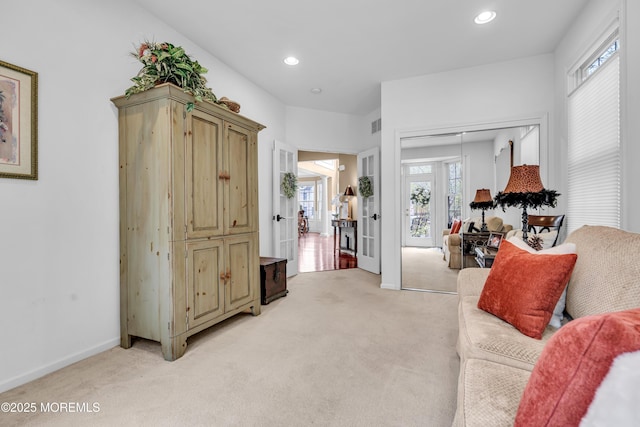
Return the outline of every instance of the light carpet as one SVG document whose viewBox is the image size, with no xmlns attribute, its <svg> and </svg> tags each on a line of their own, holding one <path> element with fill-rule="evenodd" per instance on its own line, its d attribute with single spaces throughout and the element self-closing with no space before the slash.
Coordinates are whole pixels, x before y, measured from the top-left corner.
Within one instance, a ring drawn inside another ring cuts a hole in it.
<svg viewBox="0 0 640 427">
<path fill-rule="evenodd" d="M 137 339 L 131 349 L 114 348 L 0 395 L 0 402 L 35 402 L 39 407 L 35 413 L 1 413 L 0 422 L 3 426 L 45 425 L 50 426 L 163 426 L 186 425 L 235 426 L 450 426 L 454 417 L 459 360 L 455 351 L 457 324 L 455 295 L 385 290 L 380 288 L 380 276 L 356 269 L 300 274 L 288 281 L 289 295 L 264 306 L 261 316 L 239 315 L 190 338 L 185 356 L 173 362 L 164 361 L 158 343 Z M 99 411 L 91 413 L 42 413 L 40 402 L 69 402 L 99 406 Z"/>
<path fill-rule="evenodd" d="M 408 288 L 449 292 L 456 292 L 456 281 L 459 270 L 448 268 L 447 262 L 443 260 L 443 254 L 441 248 L 402 247 L 402 288 Z"/>
</svg>

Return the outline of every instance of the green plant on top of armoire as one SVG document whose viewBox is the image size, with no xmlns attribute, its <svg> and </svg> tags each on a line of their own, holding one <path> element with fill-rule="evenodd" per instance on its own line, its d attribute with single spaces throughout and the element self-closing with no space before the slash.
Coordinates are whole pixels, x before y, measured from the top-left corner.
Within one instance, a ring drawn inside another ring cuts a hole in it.
<svg viewBox="0 0 640 427">
<path fill-rule="evenodd" d="M 192 95 L 198 103 L 204 100 L 226 107 L 225 103 L 220 103 L 212 90 L 206 86 L 207 81 L 203 75 L 209 71 L 195 60 L 192 60 L 182 47 L 167 43 L 158 43 L 146 41 L 139 46 L 138 51 L 130 53 L 143 64 L 142 68 L 132 80 L 135 84 L 124 92 L 128 98 L 130 95 L 148 90 L 162 83 L 170 83 L 182 88 L 184 92 Z M 186 111 L 191 111 L 194 107 L 193 103 L 189 103 Z"/>
</svg>

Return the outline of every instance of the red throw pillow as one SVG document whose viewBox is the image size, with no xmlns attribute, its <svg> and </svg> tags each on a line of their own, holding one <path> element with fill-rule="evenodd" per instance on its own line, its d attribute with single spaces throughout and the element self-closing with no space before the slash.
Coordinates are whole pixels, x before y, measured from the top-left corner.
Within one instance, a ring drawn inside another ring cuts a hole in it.
<svg viewBox="0 0 640 427">
<path fill-rule="evenodd" d="M 525 388 L 516 417 L 515 426 L 578 426 L 588 409 L 600 384 L 609 371 L 613 361 L 620 354 L 640 350 L 640 308 L 624 311 L 584 317 L 570 322 L 557 331 L 546 344 Z"/>
<path fill-rule="evenodd" d="M 491 270 L 483 288 L 478 303 L 478 308 L 488 312 L 511 324 L 524 334 L 533 338 L 541 339 L 543 331 L 549 323 L 555 306 L 568 282 L 577 258 L 577 254 L 548 255 L 532 254 L 517 247 L 509 241 L 503 241 L 493 263 Z"/>
<path fill-rule="evenodd" d="M 462 223 L 461 220 L 454 220 L 451 227 L 450 234 L 455 234 L 459 233 L 461 226 Z"/>
</svg>

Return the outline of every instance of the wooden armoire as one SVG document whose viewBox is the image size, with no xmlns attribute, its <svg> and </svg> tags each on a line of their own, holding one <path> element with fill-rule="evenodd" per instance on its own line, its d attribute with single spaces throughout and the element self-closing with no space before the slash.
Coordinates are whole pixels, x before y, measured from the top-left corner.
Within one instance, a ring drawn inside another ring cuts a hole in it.
<svg viewBox="0 0 640 427">
<path fill-rule="evenodd" d="M 210 102 L 198 102 L 174 85 L 164 84 L 143 93 L 111 99 L 119 111 L 121 347 L 129 348 L 133 336 L 160 341 L 165 360 L 174 360 L 185 354 L 187 337 L 240 312 L 249 311 L 254 315 L 260 314 L 260 287 L 258 217 L 257 134 L 264 126 Z M 188 113 L 187 105 L 195 103 L 194 109 Z"/>
</svg>

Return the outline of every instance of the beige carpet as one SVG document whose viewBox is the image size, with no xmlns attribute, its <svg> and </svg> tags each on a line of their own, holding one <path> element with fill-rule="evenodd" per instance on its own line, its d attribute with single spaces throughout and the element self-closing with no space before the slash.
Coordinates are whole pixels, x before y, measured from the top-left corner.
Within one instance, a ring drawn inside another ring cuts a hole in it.
<svg viewBox="0 0 640 427">
<path fill-rule="evenodd" d="M 459 270 L 447 268 L 447 262 L 443 260 L 443 254 L 440 248 L 402 247 L 402 288 L 408 288 L 449 292 L 456 292 L 456 281 Z"/>
<path fill-rule="evenodd" d="M 117 347 L 0 395 L 0 402 L 36 402 L 38 411 L 28 414 L 0 413 L 0 425 L 109 426 L 171 426 L 175 425 L 252 426 L 450 426 L 454 415 L 459 362 L 455 350 L 457 330 L 456 295 L 379 289 L 380 277 L 357 269 L 300 274 L 288 281 L 289 295 L 263 307 L 263 313 L 257 317 L 243 314 L 190 338 L 186 354 L 175 362 L 163 361 L 158 343 L 138 339 L 129 351 Z M 40 402 L 71 402 L 99 406 L 99 413 L 41 413 Z"/>
</svg>

